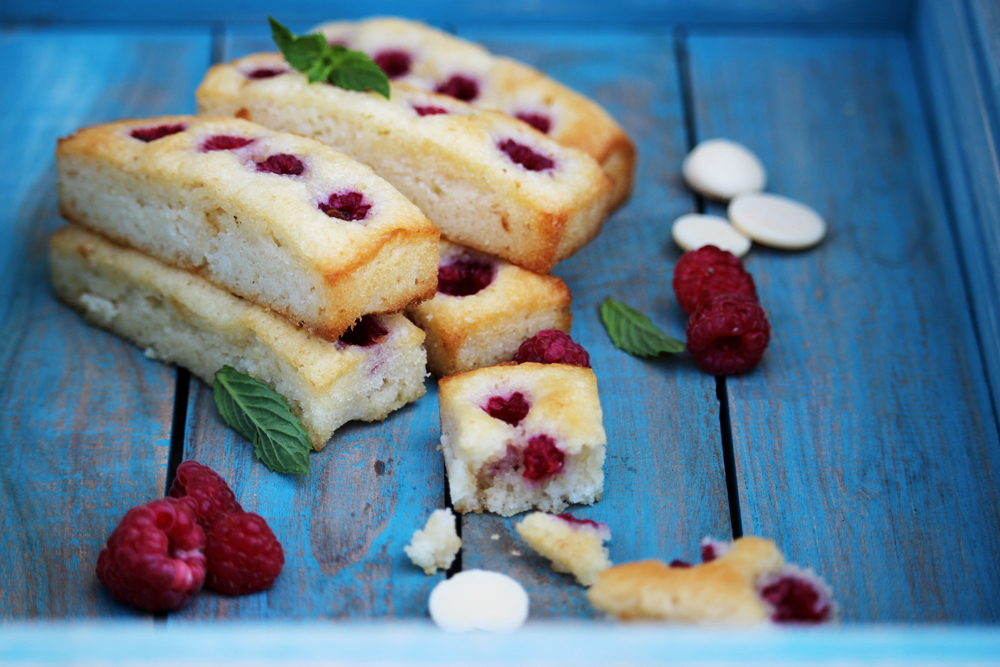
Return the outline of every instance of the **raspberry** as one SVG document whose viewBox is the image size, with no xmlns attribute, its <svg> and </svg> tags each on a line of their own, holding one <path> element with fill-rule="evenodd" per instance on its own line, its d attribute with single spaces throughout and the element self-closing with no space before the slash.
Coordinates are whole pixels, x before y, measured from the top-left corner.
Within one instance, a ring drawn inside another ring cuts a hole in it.
<svg viewBox="0 0 1000 667">
<path fill-rule="evenodd" d="M 302 174 L 305 168 L 301 160 L 294 155 L 281 153 L 270 156 L 263 161 L 256 164 L 256 171 L 281 175 L 298 175 Z"/>
<path fill-rule="evenodd" d="M 570 524 L 576 526 L 578 525 L 583 526 L 583 525 L 590 526 L 595 529 L 600 529 L 602 524 L 588 519 L 578 519 L 567 512 L 557 515 L 557 517 Z"/>
<path fill-rule="evenodd" d="M 364 195 L 356 190 L 337 194 L 331 194 L 327 203 L 320 202 L 318 208 L 330 217 L 346 221 L 364 220 L 372 205 L 364 202 Z"/>
<path fill-rule="evenodd" d="M 508 397 L 494 396 L 489 399 L 486 407 L 482 408 L 492 417 L 505 422 L 512 426 L 516 426 L 525 418 L 531 408 L 521 392 L 516 392 Z"/>
<path fill-rule="evenodd" d="M 460 297 L 473 295 L 486 288 L 492 283 L 494 276 L 494 269 L 493 264 L 485 260 L 466 256 L 462 256 L 447 264 L 438 266 L 438 284 L 437 291 L 447 295 Z"/>
<path fill-rule="evenodd" d="M 679 559 L 673 559 L 669 564 L 669 568 L 690 568 L 693 566 L 686 561 Z"/>
<path fill-rule="evenodd" d="M 672 285 L 679 303 L 686 313 L 691 314 L 712 297 L 723 294 L 742 294 L 757 302 L 757 296 L 752 276 L 746 272 L 739 258 L 714 246 L 704 246 L 698 249 L 686 252 L 676 264 Z"/>
<path fill-rule="evenodd" d="M 832 614 L 832 606 L 829 600 L 810 579 L 805 576 L 786 575 L 760 589 L 760 596 L 769 603 L 773 609 L 771 619 L 776 622 L 795 622 L 818 623 L 829 620 Z"/>
<path fill-rule="evenodd" d="M 144 142 L 151 142 L 170 135 L 184 131 L 186 128 L 185 124 L 181 123 L 182 124 L 164 125 L 147 128 L 136 129 L 131 132 L 132 137 Z"/>
<path fill-rule="evenodd" d="M 340 340 L 349 345 L 363 347 L 367 347 L 378 343 L 388 334 L 388 330 L 384 328 L 374 316 L 370 315 L 364 315 L 353 327 L 340 336 Z"/>
<path fill-rule="evenodd" d="M 435 92 L 442 94 L 448 95 L 457 99 L 468 102 L 473 100 L 479 95 L 479 87 L 477 81 L 469 77 L 461 75 L 454 75 L 445 82 L 437 86 Z"/>
<path fill-rule="evenodd" d="M 117 599 L 148 611 L 168 611 L 180 608 L 202 587 L 206 572 L 206 560 L 203 550 L 206 545 L 206 537 L 196 518 L 193 499 L 165 498 L 129 510 L 107 540 L 107 546 L 99 554 L 96 570 L 97 577 Z"/>
<path fill-rule="evenodd" d="M 207 152 L 223 150 L 232 150 L 241 148 L 253 142 L 253 139 L 235 136 L 217 135 L 209 138 L 201 145 L 201 152 Z"/>
<path fill-rule="evenodd" d="M 233 492 L 223 478 L 210 468 L 191 460 L 182 462 L 178 467 L 167 496 L 174 498 L 189 498 L 193 500 L 196 517 L 203 528 L 207 528 L 222 516 L 230 513 L 243 511 Z"/>
<path fill-rule="evenodd" d="M 513 359 L 516 363 L 532 362 L 549 364 L 558 363 L 590 368 L 590 362 L 589 355 L 584 348 L 575 342 L 565 333 L 559 330 L 551 329 L 546 329 L 540 331 L 531 338 L 524 341 L 520 346 Z"/>
<path fill-rule="evenodd" d="M 208 563 L 206 585 L 219 592 L 235 595 L 252 593 L 270 588 L 281 571 L 284 564 L 283 549 L 264 519 L 255 513 L 232 513 L 219 519 L 209 530 L 205 552 Z"/>
<path fill-rule="evenodd" d="M 687 329 L 687 348 L 701 369 L 713 375 L 728 375 L 750 370 L 760 362 L 770 340 L 770 326 L 762 308 L 751 298 L 736 294 L 724 294 L 713 298 L 700 307 L 689 319 Z"/>
<path fill-rule="evenodd" d="M 555 164 L 552 159 L 536 152 L 527 146 L 518 143 L 510 139 L 505 139 L 498 144 L 498 148 L 509 156 L 513 162 L 524 167 L 530 171 L 541 171 L 552 168 Z"/>
<path fill-rule="evenodd" d="M 551 122 L 550 118 L 542 114 L 524 112 L 526 113 L 518 113 L 515 117 L 530 125 L 542 133 L 547 134 L 551 128 Z"/>
<path fill-rule="evenodd" d="M 288 72 L 289 70 L 285 69 L 271 68 L 258 68 L 248 73 L 247 77 L 254 80 L 258 80 L 276 77 Z"/>
<path fill-rule="evenodd" d="M 387 50 L 379 53 L 372 59 L 375 63 L 386 75 L 390 79 L 394 79 L 408 74 L 411 68 L 412 58 L 407 52 L 400 50 Z"/>
<path fill-rule="evenodd" d="M 435 106 L 413 106 L 414 109 L 421 117 L 429 115 L 439 115 L 448 113 L 447 109 Z"/>
<path fill-rule="evenodd" d="M 522 476 L 526 479 L 537 482 L 545 479 L 561 471 L 564 465 L 565 455 L 556 445 L 554 440 L 546 435 L 538 435 L 531 438 L 523 453 L 523 468 Z"/>
</svg>

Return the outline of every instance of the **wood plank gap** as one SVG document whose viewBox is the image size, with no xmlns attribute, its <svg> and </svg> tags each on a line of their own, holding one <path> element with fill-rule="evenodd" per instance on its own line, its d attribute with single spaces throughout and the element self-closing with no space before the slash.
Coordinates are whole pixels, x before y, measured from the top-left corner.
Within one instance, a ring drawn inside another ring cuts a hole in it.
<svg viewBox="0 0 1000 667">
<path fill-rule="evenodd" d="M 170 442 L 164 491 L 164 496 L 168 492 L 176 475 L 176 471 L 184 456 L 185 434 L 188 402 L 191 377 L 190 372 L 186 369 L 178 367 L 176 377 L 174 406 L 172 420 Z"/>
<path fill-rule="evenodd" d="M 455 514 L 452 502 L 448 481 L 447 473 L 444 477 L 444 495 L 446 507 L 451 510 L 455 515 L 456 531 L 460 540 L 462 537 L 462 530 L 464 518 L 464 514 Z M 446 578 L 450 578 L 463 570 L 463 546 L 458 552 L 446 572 Z"/>
<path fill-rule="evenodd" d="M 211 37 L 210 66 L 224 62 L 224 55 L 226 51 L 226 33 L 225 26 L 220 23 L 213 23 L 210 27 Z"/>
<path fill-rule="evenodd" d="M 688 151 L 692 150 L 697 144 L 697 131 L 694 107 L 693 87 L 691 83 L 689 54 L 687 47 L 687 28 L 678 25 L 674 32 L 675 55 L 677 63 L 679 86 L 681 94 L 685 134 Z M 705 214 L 705 200 L 700 194 L 692 192 L 696 213 Z"/>
<path fill-rule="evenodd" d="M 725 376 L 717 376 L 716 381 L 717 396 L 720 406 L 720 428 L 722 441 L 723 459 L 733 539 L 743 536 L 741 509 L 733 441 L 733 435 Z"/>
</svg>

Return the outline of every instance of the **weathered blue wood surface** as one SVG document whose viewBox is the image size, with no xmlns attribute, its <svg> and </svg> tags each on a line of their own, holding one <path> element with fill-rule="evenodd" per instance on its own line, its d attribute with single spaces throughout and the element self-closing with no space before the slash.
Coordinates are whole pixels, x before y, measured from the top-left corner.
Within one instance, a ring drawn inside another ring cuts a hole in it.
<svg viewBox="0 0 1000 667">
<path fill-rule="evenodd" d="M 829 238 L 815 250 L 793 253 L 753 249 L 747 260 L 773 327 L 772 345 L 762 365 L 752 373 L 727 380 L 744 531 L 776 538 L 792 561 L 817 568 L 839 592 L 841 614 L 848 621 L 1000 621 L 1000 449 L 981 359 L 977 347 L 906 41 L 899 37 L 693 36 L 690 41 L 694 106 L 699 137 L 730 137 L 755 149 L 769 170 L 769 190 L 810 204 L 829 220 Z"/>
<path fill-rule="evenodd" d="M 146 359 L 140 350 L 88 324 L 52 296 L 48 277 L 47 236 L 60 226 L 55 189 L 54 151 L 56 139 L 90 123 L 191 108 L 190 96 L 208 58 L 209 39 L 190 34 L 17 30 L 0 34 L 0 59 L 15 66 L 0 78 L 0 202 L 0 227 L 5 241 L 0 245 L 0 444 L 0 619 L 114 616 L 132 616 L 132 612 L 113 601 L 93 575 L 98 553 L 116 523 L 130 507 L 162 496 L 169 443 L 174 389 L 174 370 Z"/>
</svg>

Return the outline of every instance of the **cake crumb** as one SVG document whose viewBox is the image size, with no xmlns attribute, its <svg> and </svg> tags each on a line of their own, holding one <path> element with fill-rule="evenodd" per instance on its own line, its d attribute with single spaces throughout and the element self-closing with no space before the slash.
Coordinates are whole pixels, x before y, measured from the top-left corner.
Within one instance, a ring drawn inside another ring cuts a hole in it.
<svg viewBox="0 0 1000 667">
<path fill-rule="evenodd" d="M 452 563 L 462 544 L 456 532 L 455 523 L 455 517 L 451 510 L 447 508 L 433 511 L 424 527 L 414 532 L 410 544 L 403 548 L 407 555 L 416 566 L 422 568 L 427 575 L 434 574 L 437 569 L 447 570 Z"/>
<path fill-rule="evenodd" d="M 500 538 L 499 534 L 495 534 L 491 535 L 491 540 L 495 540 L 494 541 L 501 539 Z"/>
<path fill-rule="evenodd" d="M 522 556 L 522 553 L 520 551 L 516 550 L 512 550 L 511 553 L 512 556 L 518 557 Z"/>
</svg>

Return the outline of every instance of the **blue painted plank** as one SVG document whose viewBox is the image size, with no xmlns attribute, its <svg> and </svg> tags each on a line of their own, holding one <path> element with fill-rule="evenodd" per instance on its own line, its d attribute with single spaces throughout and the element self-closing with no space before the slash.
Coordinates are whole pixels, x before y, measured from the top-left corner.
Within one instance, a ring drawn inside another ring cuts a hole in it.
<svg viewBox="0 0 1000 667">
<path fill-rule="evenodd" d="M 523 25 L 529 23 L 564 26 L 568 23 L 575 25 L 631 27 L 657 23 L 772 24 L 903 29 L 910 24 L 915 0 L 885 0 L 878 2 L 858 0 L 636 0 L 626 3 L 609 3 L 596 0 L 557 0 L 541 3 L 530 0 L 517 0 L 501 3 L 462 2 L 435 0 L 418 4 L 397 0 L 383 0 L 365 3 L 307 1 L 283 6 L 264 0 L 249 0 L 244 2 L 179 0 L 171 3 L 136 3 L 125 0 L 102 0 L 95 2 L 56 0 L 8 0 L 0 9 L 0 21 L 135 22 L 262 22 L 268 13 L 280 12 L 289 21 L 312 23 L 336 19 L 352 19 L 381 15 L 398 15 L 435 22 Z"/>
<path fill-rule="evenodd" d="M 580 508 L 576 515 L 608 523 L 614 536 L 609 548 L 614 563 L 647 558 L 697 558 L 699 542 L 703 536 L 731 537 L 714 378 L 701 374 L 683 358 L 646 362 L 614 349 L 597 314 L 604 297 L 615 297 L 648 314 L 664 330 L 683 339 L 684 321 L 672 306 L 669 268 L 679 255 L 670 238 L 669 222 L 692 207 L 692 198 L 676 178 L 676 163 L 685 151 L 684 120 L 672 39 L 668 36 L 606 30 L 519 31 L 516 37 L 502 30 L 476 30 L 459 27 L 458 35 L 484 43 L 490 50 L 527 62 L 603 104 L 637 142 L 639 158 L 635 192 L 630 202 L 607 221 L 599 237 L 553 271 L 569 285 L 573 295 L 573 336 L 589 351 L 597 378 L 608 441 L 604 498 L 592 507 Z M 507 519 L 483 513 L 462 518 L 463 566 L 508 572 L 528 587 L 534 618 L 594 617 L 594 612 L 571 576 L 552 573 L 548 561 L 532 553 L 511 528 L 522 516 Z"/>
<path fill-rule="evenodd" d="M 757 152 L 770 171 L 769 190 L 809 203 L 829 220 L 830 236 L 816 249 L 796 254 L 755 248 L 746 260 L 773 326 L 772 344 L 760 368 L 727 381 L 744 529 L 748 533 L 774 537 L 792 561 L 814 567 L 831 582 L 847 621 L 999 621 L 1000 617 L 1000 451 L 980 354 L 977 348 L 906 41 L 895 37 L 837 37 L 715 34 L 692 36 L 690 46 L 698 137 L 724 136 L 744 143 Z"/>
<path fill-rule="evenodd" d="M 0 589 L 1 619 L 113 616 L 133 613 L 111 599 L 93 574 L 98 553 L 117 521 L 130 507 L 162 496 L 173 406 L 174 374 L 171 368 L 147 360 L 140 350 L 109 334 L 91 327 L 52 296 L 48 278 L 47 236 L 59 226 L 53 151 L 57 139 L 85 125 L 130 115 L 185 111 L 193 107 L 192 93 L 209 55 L 208 34 L 154 32 L 141 35 L 104 31 L 13 30 L 0 34 L 0 55 L 9 67 L 0 81 L 0 160 L 7 167 L 0 171 L 0 227 L 6 241 L 0 245 L 0 423 Z"/>
</svg>

